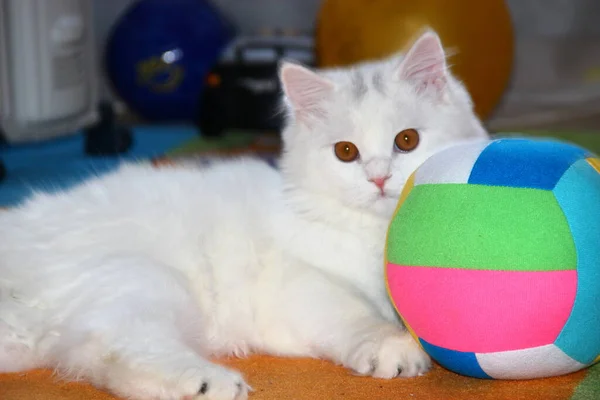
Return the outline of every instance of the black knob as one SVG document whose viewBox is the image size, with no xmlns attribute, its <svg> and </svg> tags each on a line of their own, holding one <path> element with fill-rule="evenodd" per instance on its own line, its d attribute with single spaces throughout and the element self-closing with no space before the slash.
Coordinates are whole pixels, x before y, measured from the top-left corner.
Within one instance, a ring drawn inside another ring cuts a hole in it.
<svg viewBox="0 0 600 400">
<path fill-rule="evenodd" d="M 99 106 L 100 119 L 97 124 L 86 129 L 85 150 L 87 154 L 95 156 L 108 156 L 115 155 L 127 152 L 131 146 L 132 142 L 132 134 L 130 129 L 126 127 L 117 124 L 113 107 L 109 102 L 102 102 Z"/>
<path fill-rule="evenodd" d="M 6 169 L 2 161 L 0 159 L 0 181 L 1 181 L 5 178 L 6 174 Z"/>
</svg>

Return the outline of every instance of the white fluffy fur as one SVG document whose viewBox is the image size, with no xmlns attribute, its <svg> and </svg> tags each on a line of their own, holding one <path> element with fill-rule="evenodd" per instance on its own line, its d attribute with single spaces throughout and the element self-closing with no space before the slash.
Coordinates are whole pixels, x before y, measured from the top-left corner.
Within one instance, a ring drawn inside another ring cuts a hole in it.
<svg viewBox="0 0 600 400">
<path fill-rule="evenodd" d="M 385 61 L 361 64 L 352 68 L 312 72 L 288 63 L 281 67 L 290 119 L 284 133 L 285 150 L 280 161 L 281 173 L 258 160 L 244 159 L 218 163 L 206 168 L 172 167 L 160 169 L 132 164 L 58 195 L 37 194 L 20 207 L 0 214 L 0 371 L 20 371 L 36 367 L 52 367 L 70 378 L 83 378 L 120 396 L 138 399 L 245 399 L 249 388 L 239 374 L 209 362 L 208 358 L 224 354 L 244 355 L 252 352 L 326 358 L 361 373 L 383 378 L 418 375 L 429 369 L 430 361 L 399 323 L 384 289 L 382 257 L 387 223 L 408 175 L 433 152 L 459 140 L 485 137 L 485 132 L 474 114 L 465 88 L 448 74 L 443 97 L 419 89 L 423 83 L 401 79 L 406 62 L 419 63 L 397 56 Z M 421 133 L 421 145 L 412 153 L 395 153 L 393 145 L 396 132 L 413 127 Z M 333 143 L 344 140 L 354 142 L 361 153 L 358 161 L 343 164 L 334 156 Z M 384 195 L 369 179 L 388 174 Z"/>
</svg>

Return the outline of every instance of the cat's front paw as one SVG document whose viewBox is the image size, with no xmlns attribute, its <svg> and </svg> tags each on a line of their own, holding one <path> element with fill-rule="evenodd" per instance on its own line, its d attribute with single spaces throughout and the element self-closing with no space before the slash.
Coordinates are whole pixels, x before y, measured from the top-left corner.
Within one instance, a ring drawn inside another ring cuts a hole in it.
<svg viewBox="0 0 600 400">
<path fill-rule="evenodd" d="M 108 386 L 117 394 L 127 398 L 141 400 L 247 400 L 250 388 L 240 374 L 235 371 L 213 364 L 208 363 L 191 368 L 174 368 L 170 370 L 165 369 L 148 373 L 150 371 L 130 371 L 118 378 L 112 380 Z"/>
<path fill-rule="evenodd" d="M 370 375 L 377 378 L 391 379 L 397 377 L 411 377 L 425 374 L 431 367 L 431 361 L 429 357 L 409 334 L 398 329 L 391 330 L 383 328 L 378 332 L 376 327 L 375 330 L 361 334 L 352 350 L 343 364 L 362 375 Z"/>
</svg>

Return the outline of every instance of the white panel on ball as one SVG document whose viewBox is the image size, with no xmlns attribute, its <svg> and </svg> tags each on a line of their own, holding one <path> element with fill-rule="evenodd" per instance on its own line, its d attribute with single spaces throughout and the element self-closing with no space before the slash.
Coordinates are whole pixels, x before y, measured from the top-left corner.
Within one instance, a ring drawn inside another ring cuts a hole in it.
<svg viewBox="0 0 600 400">
<path fill-rule="evenodd" d="M 586 367 L 586 365 L 579 363 L 568 356 L 554 344 L 526 349 L 502 352 L 490 353 L 479 353 L 475 355 L 482 370 L 494 379 L 530 379 L 568 374 L 577 371 Z"/>
<path fill-rule="evenodd" d="M 471 172 L 476 161 L 484 149 L 490 144 L 489 140 L 479 141 L 477 141 L 466 145 L 462 144 L 458 150 L 453 146 L 441 151 L 437 153 L 422 164 L 416 172 L 415 177 L 414 186 L 425 184 L 440 184 L 457 183 L 464 184 L 468 182 Z M 445 165 L 452 165 L 452 168 L 446 168 Z"/>
</svg>

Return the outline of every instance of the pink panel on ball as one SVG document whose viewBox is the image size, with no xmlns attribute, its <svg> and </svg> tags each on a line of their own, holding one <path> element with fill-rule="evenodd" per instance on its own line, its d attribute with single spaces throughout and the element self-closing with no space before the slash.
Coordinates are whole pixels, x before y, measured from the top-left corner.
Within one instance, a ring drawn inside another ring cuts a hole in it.
<svg viewBox="0 0 600 400">
<path fill-rule="evenodd" d="M 391 296 L 399 312 L 419 337 L 434 345 L 457 351 L 480 353 L 515 350 L 546 345 L 554 342 L 568 318 L 575 299 L 577 284 L 577 270 L 523 272 L 399 266 L 389 263 L 387 269 L 388 283 Z"/>
</svg>

